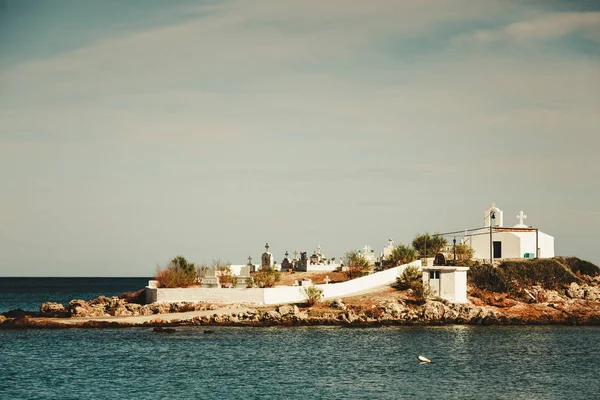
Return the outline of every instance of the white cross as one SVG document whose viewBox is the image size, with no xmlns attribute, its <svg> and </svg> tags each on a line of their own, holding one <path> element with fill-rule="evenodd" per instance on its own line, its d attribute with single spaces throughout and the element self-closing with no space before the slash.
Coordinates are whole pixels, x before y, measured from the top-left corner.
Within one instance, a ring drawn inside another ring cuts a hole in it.
<svg viewBox="0 0 600 400">
<path fill-rule="evenodd" d="M 517 215 L 517 217 L 520 221 L 520 225 L 524 225 L 524 219 L 528 218 L 526 217 L 528 216 L 524 215 L 523 211 L 520 211 L 519 215 Z"/>
<path fill-rule="evenodd" d="M 495 208 L 496 206 L 496 204 L 497 203 L 493 202 L 492 201 L 491 208 Z"/>
<path fill-rule="evenodd" d="M 324 280 L 325 284 L 329 284 L 330 280 L 328 276 L 326 276 Z"/>
</svg>

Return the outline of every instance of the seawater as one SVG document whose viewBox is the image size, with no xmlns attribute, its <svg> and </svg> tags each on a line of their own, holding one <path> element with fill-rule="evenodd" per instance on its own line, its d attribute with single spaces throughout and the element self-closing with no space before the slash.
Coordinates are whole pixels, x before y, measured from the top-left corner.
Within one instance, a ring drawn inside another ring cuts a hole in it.
<svg viewBox="0 0 600 400">
<path fill-rule="evenodd" d="M 173 334 L 158 334 L 147 328 L 92 330 L 48 330 L 0 331 L 0 397 L 4 399 L 139 399 L 401 399 L 405 398 L 490 399 L 598 399 L 600 392 L 598 369 L 600 365 L 600 329 L 596 327 L 494 327 L 449 326 L 443 327 L 345 328 L 311 327 L 285 328 L 241 328 L 215 327 L 213 334 L 205 334 L 203 327 L 181 327 Z M 430 364 L 420 364 L 416 358 L 421 354 L 433 360 Z"/>
<path fill-rule="evenodd" d="M 438 398 L 459 399 L 600 399 L 600 327 L 534 326 L 507 327 L 445 326 L 441 327 L 389 327 L 367 328 L 296 327 L 250 328 L 212 327 L 214 334 L 204 334 L 205 327 L 179 327 L 173 334 L 157 334 L 148 328 L 45 330 L 0 330 L 0 399 L 369 399 Z M 114 295 L 143 288 L 148 278 L 7 278 L 0 278 L 0 309 L 37 309 L 42 302 L 50 300 L 65 303 L 74 298 L 90 299 L 102 295 Z M 424 355 L 433 361 L 429 364 L 419 364 L 417 355 Z"/>
<path fill-rule="evenodd" d="M 149 278 L 19 278 L 10 278 L 0 277 L 0 313 L 19 308 L 28 311 L 38 311 L 42 303 L 52 301 L 64 304 L 65 308 L 72 299 L 90 300 L 101 295 L 110 296 L 116 296 L 126 292 L 132 292 L 144 288 L 147 284 Z"/>
</svg>

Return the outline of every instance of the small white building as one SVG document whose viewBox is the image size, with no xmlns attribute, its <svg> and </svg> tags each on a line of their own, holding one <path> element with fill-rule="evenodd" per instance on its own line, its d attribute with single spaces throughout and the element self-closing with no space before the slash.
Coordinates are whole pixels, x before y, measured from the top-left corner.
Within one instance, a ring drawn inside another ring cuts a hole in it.
<svg viewBox="0 0 600 400">
<path fill-rule="evenodd" d="M 493 203 L 491 207 L 484 212 L 484 228 L 466 233 L 461 242 L 473 249 L 475 259 L 489 260 L 491 258 L 495 259 L 514 258 L 554 258 L 554 237 L 549 235 L 523 223 L 527 216 L 521 211 L 517 217 L 519 223 L 512 227 L 503 227 L 503 212 Z"/>
<path fill-rule="evenodd" d="M 423 276 L 423 286 L 429 286 L 432 296 L 436 296 L 455 303 L 464 303 L 468 302 L 467 297 L 467 275 L 468 267 L 458 266 L 422 266 Z"/>
</svg>

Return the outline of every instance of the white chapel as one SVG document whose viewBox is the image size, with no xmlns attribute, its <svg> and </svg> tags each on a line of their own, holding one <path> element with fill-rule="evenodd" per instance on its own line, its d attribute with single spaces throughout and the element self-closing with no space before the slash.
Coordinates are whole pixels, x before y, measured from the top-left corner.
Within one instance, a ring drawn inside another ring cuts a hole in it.
<svg viewBox="0 0 600 400">
<path fill-rule="evenodd" d="M 484 212 L 484 228 L 479 229 L 465 233 L 462 243 L 474 249 L 474 258 L 486 260 L 492 259 L 529 258 L 549 258 L 554 257 L 554 238 L 534 227 L 526 225 L 524 221 L 527 217 L 522 211 L 516 216 L 518 223 L 511 227 L 504 227 L 503 211 L 498 208 L 495 203 Z"/>
</svg>

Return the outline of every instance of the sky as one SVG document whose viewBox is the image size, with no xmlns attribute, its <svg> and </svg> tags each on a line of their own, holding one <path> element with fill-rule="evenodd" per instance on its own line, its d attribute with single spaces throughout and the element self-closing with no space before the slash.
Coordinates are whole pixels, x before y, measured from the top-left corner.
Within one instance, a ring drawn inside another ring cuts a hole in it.
<svg viewBox="0 0 600 400">
<path fill-rule="evenodd" d="M 344 1 L 338 0 L 126 1 L 0 0 L 0 276 L 150 276 L 177 254 L 200 264 L 218 259 L 236 264 L 259 259 L 267 240 L 278 262 L 286 251 L 312 251 L 320 244 L 324 254 L 335 258 L 369 243 L 378 253 L 391 237 L 398 243 L 410 243 L 417 233 L 453 231 L 483 226 L 484 211 L 494 202 L 504 211 L 504 225 L 518 224 L 516 216 L 523 209 L 528 223 L 555 237 L 556 255 L 575 255 L 599 264 L 600 220 L 600 3 L 593 1 L 523 0 L 460 0 Z"/>
</svg>

